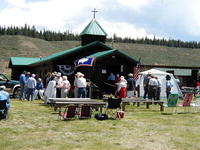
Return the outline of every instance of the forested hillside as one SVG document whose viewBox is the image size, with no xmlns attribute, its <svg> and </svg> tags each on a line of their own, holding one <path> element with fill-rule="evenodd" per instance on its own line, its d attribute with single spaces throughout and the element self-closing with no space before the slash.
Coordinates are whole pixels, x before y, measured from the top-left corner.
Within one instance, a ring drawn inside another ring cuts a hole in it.
<svg viewBox="0 0 200 150">
<path fill-rule="evenodd" d="M 64 32 L 58 32 L 42 29 L 44 30 L 37 30 L 35 26 L 30 27 L 30 26 L 26 24 L 22 27 L 12 26 L 8 27 L 4 27 L 0 26 L 0 35 L 20 35 L 27 36 L 29 37 L 42 39 L 48 41 L 64 41 L 68 40 L 75 41 L 79 41 L 80 39 L 80 37 L 78 33 L 74 33 L 68 30 L 67 30 Z M 114 34 L 112 38 L 107 38 L 107 41 L 111 42 L 111 41 L 123 43 L 132 43 L 143 44 L 156 45 L 172 47 L 187 48 L 200 48 L 200 42 L 194 41 L 183 41 L 176 39 L 156 38 L 155 35 L 153 39 L 147 37 L 134 39 L 130 37 L 126 37 L 122 38 L 117 36 L 117 34 Z"/>
<path fill-rule="evenodd" d="M 59 52 L 60 51 L 69 49 L 80 45 L 80 42 L 78 41 L 47 41 L 40 39 L 36 38 L 32 38 L 24 36 L 19 36 L 3 35 L 5 36 L 0 36 L 0 54 L 1 52 L 0 59 L 0 66 L 1 72 L 8 72 L 8 66 L 9 58 L 17 56 L 18 57 L 41 57 L 39 56 L 45 57 L 53 53 Z"/>
<path fill-rule="evenodd" d="M 172 66 L 195 67 L 199 67 L 200 61 L 200 49 L 183 48 L 179 48 L 164 46 L 151 45 L 147 44 L 127 43 L 122 43 L 118 42 L 113 44 L 109 42 L 105 44 L 112 46 L 116 49 L 120 50 L 124 52 L 133 58 L 137 60 L 141 57 L 141 63 L 144 65 L 151 65 Z M 25 36 L 15 35 L 4 35 L 0 37 L 0 68 L 1 72 L 9 73 L 11 69 L 8 69 L 8 65 L 10 57 L 45 57 L 57 52 L 80 46 L 81 42 L 79 41 L 71 41 L 67 40 L 63 41 L 47 41 L 43 39 L 33 38 Z"/>
</svg>

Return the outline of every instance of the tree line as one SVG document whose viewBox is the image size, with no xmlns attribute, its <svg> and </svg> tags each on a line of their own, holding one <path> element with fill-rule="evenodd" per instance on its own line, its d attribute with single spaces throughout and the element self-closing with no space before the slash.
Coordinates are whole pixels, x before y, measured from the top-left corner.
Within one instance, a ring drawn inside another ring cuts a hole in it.
<svg viewBox="0 0 200 150">
<path fill-rule="evenodd" d="M 80 38 L 79 34 L 77 34 L 71 33 L 68 29 L 66 32 L 60 33 L 62 32 L 57 32 L 43 29 L 43 30 L 38 31 L 34 25 L 30 27 L 30 26 L 26 24 L 22 27 L 18 27 L 14 26 L 7 27 L 3 26 L 5 27 L 0 26 L 0 35 L 21 35 L 30 37 L 34 38 L 38 38 L 43 39 L 47 41 L 57 41 L 74 40 L 80 40 Z"/>
<path fill-rule="evenodd" d="M 59 41 L 72 40 L 79 41 L 80 39 L 80 35 L 75 33 L 73 33 L 68 30 L 67 30 L 64 32 L 57 32 L 43 29 L 38 31 L 34 25 L 32 27 L 26 24 L 22 27 L 12 26 L 7 27 L 3 26 L 0 26 L 0 35 L 21 35 L 30 37 L 34 38 L 38 38 L 43 39 L 47 41 Z M 107 38 L 107 41 L 110 42 L 132 43 L 143 44 L 158 45 L 171 47 L 190 48 L 200 48 L 200 42 L 192 41 L 184 41 L 172 39 L 164 39 L 166 38 L 160 39 L 155 37 L 155 35 L 153 39 L 147 37 L 143 38 L 138 38 L 136 39 L 129 37 L 122 38 L 117 36 L 115 33 L 113 36 L 113 38 Z"/>
</svg>

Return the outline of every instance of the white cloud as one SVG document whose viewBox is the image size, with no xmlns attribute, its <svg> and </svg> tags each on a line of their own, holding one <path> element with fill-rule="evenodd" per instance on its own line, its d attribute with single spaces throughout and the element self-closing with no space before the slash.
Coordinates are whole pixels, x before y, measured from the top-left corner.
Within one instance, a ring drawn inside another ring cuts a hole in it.
<svg viewBox="0 0 200 150">
<path fill-rule="evenodd" d="M 25 8 L 26 6 L 26 1 L 24 0 L 7 0 L 6 2 L 12 7 L 13 6 L 14 7 Z"/>
<path fill-rule="evenodd" d="M 74 26 L 75 22 L 76 24 L 80 18 L 80 17 L 85 15 L 84 12 L 85 8 L 89 9 L 87 10 L 93 9 L 93 6 L 97 6 L 101 7 L 101 0 L 97 1 L 98 2 L 91 0 L 87 0 L 87 4 L 85 1 L 79 0 L 68 1 L 66 0 L 52 0 L 36 2 L 27 2 L 23 0 L 8 0 L 9 6 L 8 4 L 9 7 L 0 11 L 0 15 L 1 25 L 23 25 L 26 23 L 30 25 L 43 26 L 50 30 L 61 31 L 67 30 L 66 28 L 66 24 L 73 24 L 70 26 Z"/>
<path fill-rule="evenodd" d="M 137 11 L 140 11 L 141 7 L 146 5 L 150 3 L 152 0 L 116 0 L 122 5 L 127 6 L 132 8 Z"/>
<path fill-rule="evenodd" d="M 26 23 L 29 25 L 34 25 L 37 27 L 43 27 L 48 30 L 61 31 L 71 30 L 80 33 L 93 17 L 92 11 L 94 7 L 99 11 L 97 14 L 97 20 L 111 37 L 114 33 L 118 36 L 138 38 L 136 37 L 153 37 L 153 35 L 160 36 L 167 36 L 172 38 L 187 39 L 194 37 L 199 39 L 200 33 L 200 1 L 198 0 L 149 0 L 44 0 L 46 1 L 38 0 L 37 1 L 31 0 L 3 0 L 7 5 L 3 8 L 1 5 L 0 16 L 0 25 L 4 26 L 4 25 L 8 26 L 13 25 L 18 26 L 22 26 Z"/>
<path fill-rule="evenodd" d="M 136 39 L 137 38 L 143 38 L 147 36 L 147 37 L 151 38 L 154 36 L 150 34 L 149 34 L 145 31 L 146 30 L 142 28 L 138 28 L 131 24 L 126 23 L 122 22 L 108 22 L 104 20 L 105 21 L 101 21 L 103 22 L 101 23 L 104 28 L 108 34 L 109 37 L 111 37 L 115 34 L 119 37 L 131 37 Z"/>
</svg>

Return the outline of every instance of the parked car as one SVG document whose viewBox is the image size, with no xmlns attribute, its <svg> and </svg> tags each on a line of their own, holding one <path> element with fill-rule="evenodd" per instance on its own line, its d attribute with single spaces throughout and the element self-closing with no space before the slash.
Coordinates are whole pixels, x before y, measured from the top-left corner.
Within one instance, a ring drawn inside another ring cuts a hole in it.
<svg viewBox="0 0 200 150">
<path fill-rule="evenodd" d="M 19 98 L 20 94 L 20 82 L 16 80 L 9 80 L 7 76 L 1 73 L 0 74 L 0 86 L 2 86 L 2 85 L 6 87 L 5 91 L 7 91 L 10 95 L 11 96 L 15 98 Z"/>
</svg>

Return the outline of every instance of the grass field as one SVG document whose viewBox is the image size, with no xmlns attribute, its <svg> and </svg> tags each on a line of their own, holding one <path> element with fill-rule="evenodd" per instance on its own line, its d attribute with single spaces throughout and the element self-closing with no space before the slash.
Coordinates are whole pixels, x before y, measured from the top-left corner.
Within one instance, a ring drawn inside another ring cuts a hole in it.
<svg viewBox="0 0 200 150">
<path fill-rule="evenodd" d="M 151 108 L 147 110 L 144 105 L 137 107 L 131 105 L 127 106 L 124 119 L 118 120 L 111 120 L 97 121 L 93 116 L 91 119 L 83 120 L 61 121 L 63 120 L 58 119 L 58 114 L 54 111 L 52 107 L 44 105 L 42 101 L 29 102 L 12 99 L 11 101 L 12 106 L 8 120 L 4 121 L 5 120 L 0 121 L 0 150 L 55 150 L 78 149 L 123 149 L 131 149 L 136 150 L 140 149 L 153 150 L 188 150 L 186 149 L 195 150 L 200 149 L 200 113 L 175 114 L 171 115 L 163 115 L 160 113 L 158 105 L 151 106 Z"/>
</svg>

